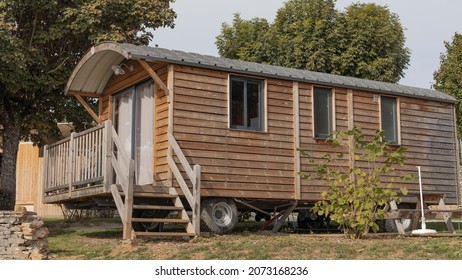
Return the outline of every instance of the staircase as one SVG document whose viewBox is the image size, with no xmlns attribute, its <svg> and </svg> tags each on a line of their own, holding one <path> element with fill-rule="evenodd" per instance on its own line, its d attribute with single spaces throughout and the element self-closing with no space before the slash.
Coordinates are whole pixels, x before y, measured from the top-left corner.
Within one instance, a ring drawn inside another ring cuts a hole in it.
<svg viewBox="0 0 462 280">
<path fill-rule="evenodd" d="M 105 127 L 106 140 L 106 153 L 107 161 L 111 163 L 110 170 L 114 170 L 117 180 L 116 184 L 110 184 L 110 190 L 123 224 L 123 239 L 133 239 L 144 236 L 180 236 L 191 237 L 200 235 L 200 182 L 201 168 L 196 164 L 192 169 L 172 134 L 168 134 L 169 143 L 172 148 L 172 155 L 168 155 L 168 164 L 184 195 L 192 211 L 192 218 L 189 217 L 181 199 L 175 187 L 139 186 L 134 186 L 134 161 L 127 156 L 121 146 L 118 136 L 109 120 Z M 192 185 L 192 193 L 175 162 L 173 152 L 175 153 Z M 170 231 L 149 231 L 145 229 L 162 228 L 162 224 L 176 224 L 180 230 Z M 179 213 L 175 218 L 168 216 L 173 212 Z M 108 172 L 106 178 L 111 178 Z"/>
<path fill-rule="evenodd" d="M 162 224 L 171 224 L 180 225 L 180 231 L 170 231 L 166 232 L 160 231 L 146 231 L 148 230 L 140 231 L 134 231 L 135 237 L 144 236 L 183 236 L 190 237 L 197 236 L 193 225 L 175 188 L 170 187 L 167 192 L 157 192 L 135 191 L 133 195 L 135 200 L 138 198 L 145 199 L 151 199 L 154 201 L 157 199 L 165 201 L 170 201 L 172 205 L 166 205 L 146 204 L 134 204 L 133 207 L 134 213 L 137 211 L 145 211 L 152 214 L 159 213 L 161 217 L 146 217 L 146 215 L 141 217 L 133 217 L 137 215 L 132 215 L 132 223 L 156 223 L 160 225 L 159 227 L 162 229 Z M 166 213 L 171 213 L 177 212 L 178 214 L 176 218 L 162 217 Z"/>
</svg>

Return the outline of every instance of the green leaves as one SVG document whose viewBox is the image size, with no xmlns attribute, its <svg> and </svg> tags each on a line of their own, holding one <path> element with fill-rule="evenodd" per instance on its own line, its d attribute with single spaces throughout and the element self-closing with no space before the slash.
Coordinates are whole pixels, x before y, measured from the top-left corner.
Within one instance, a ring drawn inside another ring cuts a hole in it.
<svg viewBox="0 0 462 280">
<path fill-rule="evenodd" d="M 92 45 L 103 40 L 123 41 L 138 44 L 147 44 L 152 37 L 153 30 L 162 26 L 172 27 L 176 14 L 169 6 L 170 1 L 160 0 L 83 0 L 77 1 L 49 0 L 2 0 L 0 4 L 0 73 L 0 104 L 12 104 L 7 108 L 0 108 L 1 115 L 13 110 L 21 114 L 24 134 L 29 134 L 30 129 L 39 129 L 41 134 L 49 136 L 57 131 L 49 133 L 51 127 L 56 127 L 55 123 L 65 120 L 73 122 L 78 126 L 83 123 L 91 124 L 91 119 L 75 101 L 68 101 L 63 95 L 63 90 L 70 74 L 80 58 Z"/>
<path fill-rule="evenodd" d="M 239 14 L 235 15 L 232 24 L 223 23 L 221 33 L 216 39 L 216 44 L 219 54 L 224 57 L 301 69 L 390 82 L 397 82 L 402 78 L 409 63 L 410 51 L 404 46 L 405 40 L 403 29 L 397 15 L 390 12 L 388 7 L 370 3 L 366 4 L 354 3 L 341 12 L 335 9 L 335 0 L 289 0 L 278 10 L 274 22 L 270 23 L 265 19 L 257 18 L 246 20 L 242 19 Z"/>
<path fill-rule="evenodd" d="M 446 52 L 440 55 L 440 66 L 438 70 L 434 72 L 434 78 L 435 82 L 433 87 L 438 90 L 453 96 L 459 101 L 462 100 L 462 34 L 455 33 L 451 41 L 444 42 L 446 50 Z M 460 138 L 462 135 L 462 103 L 458 102 L 456 105 L 457 123 L 457 130 Z"/>
<path fill-rule="evenodd" d="M 416 176 L 408 175 L 397 178 L 394 174 L 394 166 L 405 162 L 404 152 L 407 150 L 403 147 L 395 149 L 380 140 L 384 132 L 377 131 L 371 142 L 364 141 L 364 135 L 358 127 L 345 131 L 335 131 L 329 142 L 345 151 L 351 151 L 348 157 L 338 151 L 335 158 L 327 154 L 323 155 L 316 159 L 310 157 L 308 163 L 317 175 L 317 179 L 322 181 L 328 188 L 320 194 L 323 200 L 316 202 L 312 210 L 316 214 L 329 216 L 333 221 L 337 222 L 345 235 L 353 239 L 360 238 L 370 230 L 375 231 L 380 230 L 376 220 L 383 218 L 384 214 L 383 208 L 392 200 L 399 201 L 398 194 L 393 188 L 396 182 L 410 180 Z M 352 164 L 350 168 L 346 170 L 337 160 L 349 157 Z M 400 191 L 403 195 L 407 195 L 407 189 L 401 186 Z M 305 173 L 301 173 L 302 178 L 312 180 Z M 301 149 L 299 151 L 306 156 L 310 156 Z M 382 178 L 387 178 L 388 183 L 382 182 Z"/>
</svg>

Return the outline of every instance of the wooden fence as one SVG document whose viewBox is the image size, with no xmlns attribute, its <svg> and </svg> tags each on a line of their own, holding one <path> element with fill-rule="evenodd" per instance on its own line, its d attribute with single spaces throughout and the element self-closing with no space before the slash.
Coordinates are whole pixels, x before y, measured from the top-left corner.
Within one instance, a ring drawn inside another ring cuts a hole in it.
<svg viewBox="0 0 462 280">
<path fill-rule="evenodd" d="M 64 190 L 68 190 L 70 195 L 73 189 L 92 184 L 103 184 L 104 180 L 105 162 L 105 149 L 104 124 L 79 133 L 74 133 L 69 137 L 50 145 L 44 147 L 45 168 L 43 182 L 45 193 L 56 192 L 60 192 Z"/>
</svg>

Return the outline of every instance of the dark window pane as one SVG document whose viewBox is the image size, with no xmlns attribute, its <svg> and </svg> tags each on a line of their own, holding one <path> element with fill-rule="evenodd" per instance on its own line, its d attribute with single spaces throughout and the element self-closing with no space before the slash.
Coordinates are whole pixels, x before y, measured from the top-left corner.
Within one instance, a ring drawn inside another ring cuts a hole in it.
<svg viewBox="0 0 462 280">
<path fill-rule="evenodd" d="M 254 130 L 260 130 L 260 89 L 259 84 L 256 83 L 248 82 L 247 85 L 247 127 Z"/>
<path fill-rule="evenodd" d="M 244 83 L 243 81 L 239 81 L 233 80 L 231 83 L 231 126 L 244 126 Z"/>
<path fill-rule="evenodd" d="M 326 138 L 330 136 L 332 132 L 332 117 L 331 98 L 332 94 L 330 89 L 320 88 L 314 88 L 314 134 L 315 138 Z"/>
<path fill-rule="evenodd" d="M 396 100 L 397 99 L 383 96 L 381 98 L 381 115 L 382 125 L 381 129 L 383 130 L 385 135 L 384 137 L 384 141 L 394 143 L 398 143 L 397 130 L 397 119 Z"/>
</svg>

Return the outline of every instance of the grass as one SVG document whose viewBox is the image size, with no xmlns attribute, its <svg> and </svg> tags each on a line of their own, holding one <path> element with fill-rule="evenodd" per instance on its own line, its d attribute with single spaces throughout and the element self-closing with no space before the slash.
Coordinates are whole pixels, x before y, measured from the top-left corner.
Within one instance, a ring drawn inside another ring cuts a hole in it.
<svg viewBox="0 0 462 280">
<path fill-rule="evenodd" d="M 121 242 L 122 232 L 120 222 L 113 219 L 93 219 L 68 226 L 58 220 L 45 220 L 50 232 L 49 239 L 49 249 L 53 259 L 106 260 L 122 259 L 131 260 L 159 259 L 170 260 L 190 260 L 197 259 L 206 260 L 210 259 L 229 260 L 241 259 L 248 260 L 289 260 L 293 259 L 326 260 L 334 259 L 339 260 L 412 260 L 417 259 L 458 260 L 462 259 L 462 239 L 459 235 L 454 237 L 413 237 L 405 236 L 372 234 L 361 240 L 349 240 L 339 234 L 287 234 L 265 235 L 255 233 L 258 226 L 253 223 L 245 223 L 239 224 L 238 230 L 233 234 L 208 238 L 197 238 L 189 240 L 170 238 L 150 238 L 132 244 Z M 446 229 L 443 223 L 427 223 L 428 228 Z M 455 224 L 456 230 L 460 226 Z"/>
</svg>

